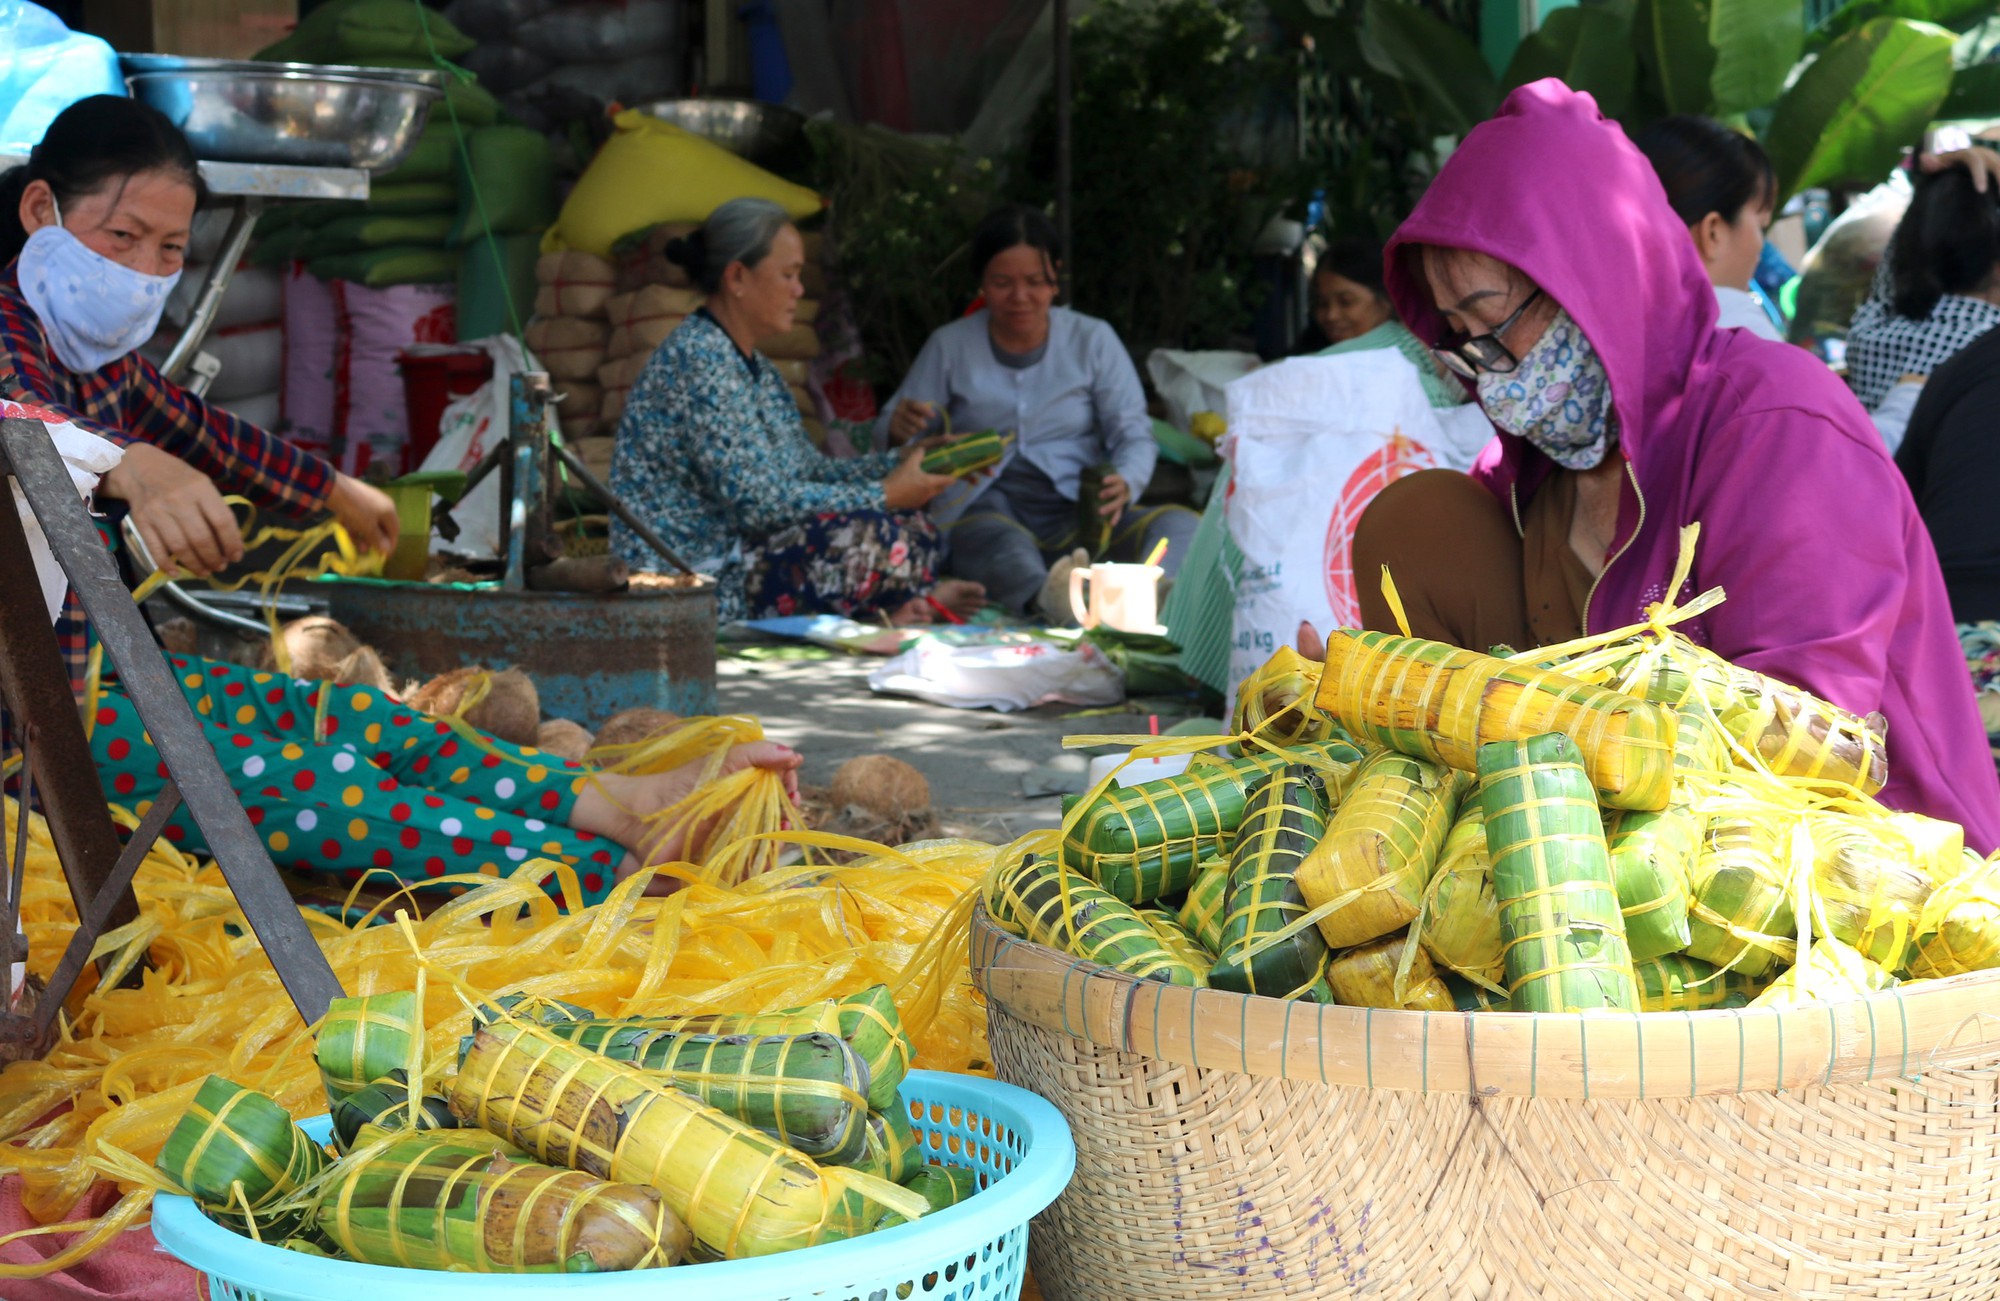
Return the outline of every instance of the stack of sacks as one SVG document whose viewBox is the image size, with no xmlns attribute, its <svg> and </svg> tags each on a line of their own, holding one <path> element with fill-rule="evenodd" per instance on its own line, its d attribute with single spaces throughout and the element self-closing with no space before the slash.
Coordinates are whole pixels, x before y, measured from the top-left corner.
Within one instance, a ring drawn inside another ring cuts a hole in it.
<svg viewBox="0 0 2000 1301">
<path fill-rule="evenodd" d="M 610 262 L 578 251 L 543 254 L 536 264 L 535 318 L 526 329 L 526 342 L 554 383 L 563 435 L 574 443 L 610 431 L 602 417 L 602 392 L 596 380 L 604 364 L 610 328 L 605 311 L 615 285 Z M 615 412 L 608 424 L 615 427 Z"/>
<path fill-rule="evenodd" d="M 259 260 L 269 266 L 302 259 L 319 278 L 371 286 L 454 283 L 459 276 L 460 250 L 453 240 L 462 218 L 458 133 L 476 134 L 498 121 L 498 102 L 471 80 L 448 77 L 445 101 L 433 108 L 420 142 L 398 167 L 373 179 L 366 204 L 322 203 L 287 205 L 271 211 L 260 225 Z M 292 35 L 258 53 L 258 59 L 421 69 L 435 68 L 431 50 L 447 60 L 468 53 L 474 44 L 439 15 L 427 15 L 407 0 L 331 0 L 308 14 Z"/>
<path fill-rule="evenodd" d="M 612 0 L 600 3 L 558 3 L 554 0 L 454 0 L 444 11 L 452 23 L 478 41 L 478 47 L 464 56 L 464 64 L 505 101 L 510 112 L 545 129 L 559 126 L 562 105 L 585 103 L 601 108 L 615 102 L 637 102 L 674 95 L 680 91 L 681 8 L 680 0 Z"/>
<path fill-rule="evenodd" d="M 613 247 L 618 295 L 609 300 L 606 310 L 612 333 L 608 336 L 606 365 L 598 377 L 604 393 L 604 420 L 614 426 L 625 396 L 649 357 L 683 320 L 705 301 L 685 270 L 666 257 L 667 244 L 695 229 L 690 222 L 662 223 L 621 240 Z M 772 359 L 789 385 L 810 433 L 823 444 L 825 431 L 811 387 L 810 364 L 822 354 L 816 327 L 827 279 L 824 263 L 824 239 L 818 231 L 805 234 L 807 261 L 802 277 L 807 296 L 799 302 L 793 330 L 759 344 L 759 350 Z"/>
<path fill-rule="evenodd" d="M 303 263 L 293 263 L 283 276 L 284 343 L 281 428 L 290 441 L 332 461 L 349 474 L 359 475 L 375 464 L 395 475 L 413 467 L 402 464 L 409 434 L 406 403 L 398 358 L 412 344 L 451 343 L 456 336 L 453 288 L 448 285 L 408 284 L 377 288 L 348 281 L 319 279 Z"/>
<path fill-rule="evenodd" d="M 537 292 L 537 258 L 542 235 L 555 219 L 557 206 L 555 170 L 549 143 L 542 135 L 519 125 L 499 124 L 469 132 L 459 161 L 458 214 L 448 239 L 465 253 L 459 271 L 459 337 L 463 342 L 517 330 Z"/>
</svg>

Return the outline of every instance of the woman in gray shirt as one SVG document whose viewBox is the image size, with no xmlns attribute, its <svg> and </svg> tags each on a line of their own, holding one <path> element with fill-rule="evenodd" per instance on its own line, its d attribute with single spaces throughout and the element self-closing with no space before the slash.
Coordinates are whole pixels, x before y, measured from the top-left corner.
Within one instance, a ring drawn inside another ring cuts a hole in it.
<svg viewBox="0 0 2000 1301">
<path fill-rule="evenodd" d="M 1017 431 L 1006 457 L 994 471 L 965 480 L 931 502 L 930 515 L 946 532 L 948 572 L 983 584 L 989 597 L 1017 613 L 1040 613 L 1052 622 L 1069 623 L 1068 571 L 1091 557 L 1080 548 L 1078 499 L 1083 482 L 1103 466 L 1097 509 L 1113 528 L 1110 559 L 1140 560 L 1164 537 L 1170 544 L 1164 567 L 1174 572 L 1199 521 L 1183 506 L 1134 511 L 1153 473 L 1158 451 L 1138 372 L 1110 324 L 1055 305 L 1060 250 L 1052 222 L 1036 209 L 1010 205 L 987 216 L 972 241 L 985 307 L 932 333 L 878 425 L 878 442 L 901 441 L 935 430 L 948 412 L 953 431 L 992 429 Z"/>
</svg>

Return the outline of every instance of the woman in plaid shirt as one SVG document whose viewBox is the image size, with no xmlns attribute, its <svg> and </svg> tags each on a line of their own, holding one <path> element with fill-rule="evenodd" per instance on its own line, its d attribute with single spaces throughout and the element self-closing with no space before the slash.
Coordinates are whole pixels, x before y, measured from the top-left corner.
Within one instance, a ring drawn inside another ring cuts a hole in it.
<svg viewBox="0 0 2000 1301">
<path fill-rule="evenodd" d="M 242 559 L 243 541 L 224 495 L 242 495 L 261 509 L 300 519 L 330 510 L 360 546 L 381 552 L 396 543 L 397 515 L 387 496 L 179 387 L 134 350 L 152 334 L 179 274 L 202 186 L 193 153 L 182 134 L 158 112 L 128 99 L 97 95 L 58 115 L 27 162 L 0 179 L 0 396 L 43 409 L 123 449 L 98 491 L 122 501 L 158 563 L 206 576 Z M 415 883 L 458 875 L 505 875 L 531 856 L 572 865 L 580 902 L 594 902 L 637 863 L 645 814 L 679 799 L 698 780 L 696 768 L 639 779 L 586 774 L 575 765 L 488 738 L 464 749 L 448 727 L 368 691 L 301 681 L 191 657 L 174 659 L 176 675 L 277 862 L 297 869 L 359 876 L 376 869 Z M 166 774 L 128 699 L 111 680 L 87 724 L 107 797 L 144 815 Z M 90 631 L 72 592 L 56 622 L 75 691 L 82 700 Z M 763 743 L 738 748 L 729 767 L 756 765 L 790 773 L 801 759 L 785 747 Z M 199 833 L 182 810 L 165 829 L 169 840 L 200 851 Z M 649 845 L 652 861 L 671 861 L 680 847 Z M 327 739 L 316 743 L 312 720 L 323 712 Z"/>
</svg>

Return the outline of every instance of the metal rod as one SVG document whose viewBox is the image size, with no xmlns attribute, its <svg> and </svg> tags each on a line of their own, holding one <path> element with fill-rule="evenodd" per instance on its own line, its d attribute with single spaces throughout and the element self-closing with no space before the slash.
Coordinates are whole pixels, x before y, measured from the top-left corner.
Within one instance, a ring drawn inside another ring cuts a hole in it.
<svg viewBox="0 0 2000 1301">
<path fill-rule="evenodd" d="M 1069 0 L 1052 0 L 1053 32 L 1053 94 L 1056 118 L 1056 194 L 1058 239 L 1063 259 L 1059 271 L 1061 299 L 1067 305 L 1072 301 L 1074 251 L 1072 239 L 1072 62 Z"/>
<path fill-rule="evenodd" d="M 248 249 L 263 202 L 260 198 L 245 196 L 231 201 L 232 217 L 220 252 L 210 269 L 188 320 L 161 368 L 168 379 L 179 381 L 196 354 L 214 322 L 229 284 Z"/>
<path fill-rule="evenodd" d="M 19 814 L 16 826 L 11 868 L 9 894 L 4 911 L 0 911 L 0 939 L 4 939 L 10 953 L 9 961 L 25 961 L 25 955 L 13 956 L 21 930 L 21 897 L 24 889 L 26 853 L 33 802 L 33 771 L 26 752 L 28 740 L 24 737 L 22 773 L 19 796 L 15 806 Z"/>
<path fill-rule="evenodd" d="M 37 1009 L 38 1042 L 46 1042 L 46 1034 L 73 988 L 91 951 L 107 929 L 106 923 L 118 899 L 128 893 L 137 870 L 182 802 L 178 786 L 170 777 L 125 847 L 99 895 L 78 907 L 79 924 L 50 978 Z"/>
<path fill-rule="evenodd" d="M 565 466 L 581 480 L 585 487 L 601 499 L 609 510 L 637 534 L 650 547 L 687 576 L 698 577 L 695 571 L 674 552 L 650 525 L 638 516 L 602 483 L 566 445 L 555 445 L 554 450 Z"/>
<path fill-rule="evenodd" d="M 268 637 L 269 629 L 262 623 L 225 611 L 213 609 L 200 601 L 176 582 L 169 580 L 160 584 L 156 591 L 178 609 L 194 618 L 235 631 L 250 633 L 261 638 Z M 159 569 L 142 537 L 129 515 L 122 522 L 120 531 L 129 551 L 148 572 L 155 572 Z"/>
<path fill-rule="evenodd" d="M 509 459 L 503 466 L 503 500 L 501 504 L 506 523 L 503 552 L 505 560 L 503 588 L 513 591 L 525 590 L 526 554 L 530 505 L 540 493 L 536 478 L 537 459 L 534 446 L 535 420 L 529 409 L 527 376 L 517 373 L 510 377 Z"/>
</svg>

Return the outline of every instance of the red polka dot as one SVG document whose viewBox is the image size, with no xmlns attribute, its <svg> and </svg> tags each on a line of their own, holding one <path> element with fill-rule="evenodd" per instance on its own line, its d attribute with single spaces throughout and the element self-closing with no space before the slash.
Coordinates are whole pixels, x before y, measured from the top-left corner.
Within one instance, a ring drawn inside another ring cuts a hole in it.
<svg viewBox="0 0 2000 1301">
<path fill-rule="evenodd" d="M 231 740 L 234 745 L 239 748 L 248 748 L 253 745 L 253 740 L 248 734 L 240 733 L 232 734 Z"/>
<path fill-rule="evenodd" d="M 305 702 L 308 706 L 317 708 L 320 698 L 320 690 L 316 687 L 307 696 Z"/>
<path fill-rule="evenodd" d="M 509 846 L 513 843 L 512 838 L 510 833 L 504 830 L 499 830 L 494 833 L 492 837 L 492 842 L 499 846 Z"/>
<path fill-rule="evenodd" d="M 282 703 L 285 694 L 282 688 L 274 688 L 266 693 L 267 703 L 276 704 Z"/>
<path fill-rule="evenodd" d="M 107 706 L 100 708 L 97 719 L 99 726 L 108 726 L 113 725 L 117 722 L 118 716 L 117 710 L 113 707 Z"/>
<path fill-rule="evenodd" d="M 452 839 L 451 846 L 455 854 L 462 857 L 469 855 L 473 848 L 473 842 L 468 838 L 458 837 Z"/>
<path fill-rule="evenodd" d="M 444 807 L 444 801 L 441 797 L 427 794 L 422 797 L 422 801 L 427 808 L 436 809 L 440 809 Z"/>
<path fill-rule="evenodd" d="M 388 849 L 376 849 L 372 855 L 372 862 L 374 866 L 381 868 L 390 868 L 393 863 L 393 856 Z"/>
<path fill-rule="evenodd" d="M 277 786 L 267 786 L 261 790 L 260 794 L 264 797 L 270 799 L 278 799 L 282 798 L 282 792 Z"/>
<path fill-rule="evenodd" d="M 296 727 L 297 723 L 295 714 L 289 710 L 277 715 L 276 726 L 282 731 L 289 731 Z"/>
<path fill-rule="evenodd" d="M 113 783 L 114 789 L 118 794 L 125 795 L 130 794 L 136 787 L 136 780 L 130 773 L 119 773 L 114 779 Z"/>
<path fill-rule="evenodd" d="M 325 719 L 325 730 L 326 734 L 331 735 L 339 730 L 339 719 L 335 717 L 330 716 Z"/>
<path fill-rule="evenodd" d="M 594 833 L 579 831 L 575 831 L 574 834 L 578 840 L 587 843 L 595 842 L 598 838 Z"/>
<path fill-rule="evenodd" d="M 459 748 L 458 743 L 456 740 L 446 742 L 440 746 L 438 752 L 441 757 L 450 757 L 456 754 Z"/>
<path fill-rule="evenodd" d="M 390 808 L 390 816 L 393 821 L 400 823 L 408 820 L 412 811 L 407 803 L 399 802 Z"/>
<path fill-rule="evenodd" d="M 163 833 L 166 839 L 177 844 L 184 840 L 185 832 L 179 825 L 170 825 L 165 828 Z"/>
<path fill-rule="evenodd" d="M 587 892 L 594 894 L 603 890 L 604 886 L 602 875 L 596 873 L 588 873 L 582 877 L 582 885 Z"/>
<path fill-rule="evenodd" d="M 373 758 L 372 762 L 378 767 L 387 768 L 392 761 L 392 756 L 390 752 L 386 751 L 379 751 Z"/>
<path fill-rule="evenodd" d="M 360 869 L 349 869 L 342 872 L 343 878 L 350 882 L 360 881 L 365 873 Z M 302 862 L 302 866 L 308 865 Z"/>
<path fill-rule="evenodd" d="M 311 790 L 315 782 L 313 774 L 302 770 L 295 774 L 293 778 L 293 784 L 300 791 Z"/>
<path fill-rule="evenodd" d="M 548 790 L 542 794 L 540 802 L 545 809 L 554 810 L 560 805 L 560 796 L 558 792 L 553 790 Z"/>
<path fill-rule="evenodd" d="M 428 758 L 419 758 L 413 763 L 412 768 L 415 773 L 424 773 L 428 771 L 429 767 L 429 762 Z"/>
<path fill-rule="evenodd" d="M 264 811 L 261 807 L 251 806 L 246 808 L 246 815 L 253 826 L 261 825 L 265 816 Z"/>
<path fill-rule="evenodd" d="M 391 725 L 395 727 L 405 727 L 412 721 L 410 715 L 399 713 L 391 716 Z"/>
<path fill-rule="evenodd" d="M 174 656 L 169 659 L 175 668 L 185 668 L 188 666 L 187 661 L 184 657 Z"/>
<path fill-rule="evenodd" d="M 598 850 L 592 852 L 590 856 L 591 860 L 602 865 L 608 866 L 612 863 L 611 853 L 607 850 Z"/>
<path fill-rule="evenodd" d="M 421 843 L 421 834 L 416 828 L 405 827 L 400 834 L 400 842 L 405 848 L 414 849 Z"/>
<path fill-rule="evenodd" d="M 386 778 L 378 783 L 378 791 L 385 793 L 393 792 L 398 789 L 399 785 L 394 779 L 388 779 Z"/>
<path fill-rule="evenodd" d="M 129 755 L 131 748 L 130 742 L 122 737 L 111 741 L 107 748 L 107 754 L 113 761 L 123 761 Z"/>
<path fill-rule="evenodd" d="M 492 754 L 487 754 L 482 759 L 481 766 L 485 768 L 494 768 L 499 766 L 502 761 L 498 755 Z"/>
<path fill-rule="evenodd" d="M 451 731 L 449 725 L 442 723 L 437 723 L 434 729 L 435 733 L 442 736 L 449 735 Z"/>
<path fill-rule="evenodd" d="M 163 779 L 167 779 L 170 775 L 166 764 L 162 761 L 156 765 L 156 775 Z"/>
<path fill-rule="evenodd" d="M 233 681 L 225 685 L 224 694 L 232 698 L 242 695 L 245 689 L 242 683 Z"/>
<path fill-rule="evenodd" d="M 209 671 L 211 676 L 218 677 L 222 677 L 227 676 L 228 670 L 225 665 L 217 664 L 211 667 Z"/>
<path fill-rule="evenodd" d="M 446 865 L 440 857 L 432 856 L 427 859 L 424 865 L 427 875 L 434 878 L 443 876 L 446 872 Z"/>
<path fill-rule="evenodd" d="M 321 852 L 324 857 L 330 860 L 338 860 L 342 853 L 342 847 L 338 841 L 329 838 L 321 845 Z"/>
</svg>

